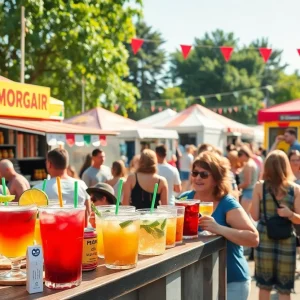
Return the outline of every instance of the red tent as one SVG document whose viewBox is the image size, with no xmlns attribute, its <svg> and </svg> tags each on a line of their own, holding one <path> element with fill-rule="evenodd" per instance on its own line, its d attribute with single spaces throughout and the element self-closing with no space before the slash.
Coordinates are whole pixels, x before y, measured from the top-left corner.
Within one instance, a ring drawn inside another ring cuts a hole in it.
<svg viewBox="0 0 300 300">
<path fill-rule="evenodd" d="M 272 106 L 268 108 L 259 110 L 258 115 L 258 123 L 272 122 L 281 121 L 300 121 L 300 99 L 295 99 L 297 100 L 292 100 L 284 103 Z"/>
</svg>

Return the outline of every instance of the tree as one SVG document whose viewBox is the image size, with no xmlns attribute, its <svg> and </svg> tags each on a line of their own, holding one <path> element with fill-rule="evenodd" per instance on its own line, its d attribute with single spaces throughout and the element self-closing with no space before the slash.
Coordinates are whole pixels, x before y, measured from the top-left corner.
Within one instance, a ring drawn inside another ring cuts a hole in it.
<svg viewBox="0 0 300 300">
<path fill-rule="evenodd" d="M 180 88 L 181 87 L 169 87 L 164 90 L 161 96 L 163 98 L 161 99 L 166 99 L 166 101 L 170 100 L 170 107 L 175 108 L 177 112 L 178 111 L 185 109 L 186 105 L 186 99 L 185 95 Z M 168 106 L 165 101 L 162 106 L 163 106 L 164 109 L 168 108 Z"/>
<path fill-rule="evenodd" d="M 266 68 L 269 68 L 264 63 L 257 49 L 249 49 L 249 46 L 238 49 L 238 40 L 233 33 L 225 33 L 219 29 L 210 34 L 206 33 L 202 39 L 195 39 L 194 46 L 187 60 L 183 59 L 181 52 L 178 51 L 172 54 L 172 65 L 171 70 L 173 77 L 173 82 L 181 82 L 180 87 L 187 96 L 196 96 L 230 92 L 252 89 L 234 96 L 231 94 L 218 99 L 214 97 L 207 98 L 205 105 L 208 107 L 215 107 L 238 106 L 245 108 L 231 114 L 226 115 L 244 123 L 256 123 L 257 110 L 262 107 L 262 101 L 265 95 L 260 88 L 266 84 L 276 84 L 276 77 L 272 77 L 279 69 L 280 73 L 284 67 L 280 65 L 280 52 L 273 52 L 274 58 L 272 65 L 268 70 L 269 74 L 266 73 Z M 221 46 L 233 46 L 235 50 L 229 62 L 226 63 L 218 47 Z M 193 102 L 201 104 L 200 99 Z M 267 74 L 268 80 L 264 81 Z"/>
<path fill-rule="evenodd" d="M 24 1 L 4 0 L 0 6 L 0 73 L 9 78 L 18 81 L 20 72 L 20 19 L 21 5 L 25 5 L 26 13 L 26 25 L 27 29 L 26 40 L 26 83 L 47 86 L 51 88 L 51 94 L 55 97 L 65 101 L 67 115 L 72 115 L 80 111 L 81 103 L 81 94 L 82 78 L 85 82 L 86 110 L 100 104 L 103 105 L 111 110 L 116 103 L 121 105 L 123 109 L 136 109 L 135 100 L 139 95 L 137 90 L 132 83 L 127 82 L 123 79 L 128 76 L 129 72 L 127 64 L 128 53 L 125 46 L 136 33 L 131 19 L 139 14 L 139 10 L 132 8 L 133 1 L 126 0 L 101 0 L 79 1 L 47 0 L 43 1 L 37 0 Z M 134 0 L 140 6 L 142 0 Z"/>
<path fill-rule="evenodd" d="M 143 21 L 139 21 L 136 25 L 136 35 L 144 39 L 145 41 L 142 47 L 135 56 L 129 48 L 130 56 L 128 62 L 130 74 L 127 80 L 132 83 L 138 88 L 141 96 L 141 101 L 146 100 L 157 99 L 163 89 L 166 82 L 165 70 L 164 68 L 167 58 L 165 50 L 161 49 L 164 42 L 160 32 L 154 30 Z"/>
<path fill-rule="evenodd" d="M 296 73 L 289 75 L 282 73 L 279 75 L 279 79 L 276 87 L 275 88 L 275 92 L 271 97 L 271 104 L 277 104 L 296 99 L 300 99 L 300 78 L 298 73 Z"/>
</svg>

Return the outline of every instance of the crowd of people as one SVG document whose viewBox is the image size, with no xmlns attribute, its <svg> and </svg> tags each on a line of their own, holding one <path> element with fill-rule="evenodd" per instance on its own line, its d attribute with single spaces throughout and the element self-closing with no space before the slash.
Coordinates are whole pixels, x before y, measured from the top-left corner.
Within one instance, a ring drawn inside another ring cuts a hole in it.
<svg viewBox="0 0 300 300">
<path fill-rule="evenodd" d="M 175 199 L 194 199 L 213 203 L 214 210 L 212 216 L 199 216 L 199 230 L 223 236 L 227 239 L 227 299 L 247 299 L 250 293 L 251 279 L 243 247 L 254 248 L 255 276 L 259 290 L 259 299 L 270 299 L 270 291 L 275 288 L 279 293 L 279 300 L 290 299 L 290 295 L 294 288 L 296 265 L 297 234 L 300 235 L 300 199 L 300 155 L 293 129 L 288 129 L 285 135 L 277 138 L 275 143 L 283 138 L 292 147 L 287 154 L 280 150 L 271 149 L 268 154 L 261 148 L 256 150 L 250 144 L 228 145 L 224 154 L 212 145 L 202 144 L 197 147 L 188 144 L 183 151 L 176 150 L 170 161 L 167 160 L 167 149 L 165 145 L 158 145 L 154 150 L 144 149 L 132 159 L 127 168 L 122 160 L 114 161 L 111 167 L 105 165 L 105 152 L 101 149 L 96 149 L 86 157 L 78 175 L 69 164 L 68 152 L 64 149 L 58 148 L 48 152 L 46 163 L 47 171 L 51 178 L 47 182 L 45 191 L 50 201 L 57 199 L 56 176 L 61 178 L 62 195 L 65 202 L 71 204 L 73 200 L 74 180 L 79 181 L 79 203 L 87 206 L 87 220 L 95 226 L 90 204 L 99 205 L 115 204 L 120 182 L 124 182 L 121 205 L 134 205 L 137 209 L 150 207 L 155 183 L 159 184 L 154 205 L 174 205 Z M 26 179 L 15 171 L 12 162 L 3 159 L 0 163 L 0 176 L 8 180 L 8 191 L 16 196 L 16 202 L 24 190 L 30 187 Z M 42 184 L 38 184 L 34 187 L 42 189 Z"/>
</svg>

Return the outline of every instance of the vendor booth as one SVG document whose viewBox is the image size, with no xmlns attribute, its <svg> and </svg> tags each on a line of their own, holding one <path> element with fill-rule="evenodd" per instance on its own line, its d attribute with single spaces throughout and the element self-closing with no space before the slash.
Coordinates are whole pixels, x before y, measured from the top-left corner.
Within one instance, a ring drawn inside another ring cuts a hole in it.
<svg viewBox="0 0 300 300">
<path fill-rule="evenodd" d="M 0 81 L 0 159 L 10 159 L 14 164 L 16 170 L 24 175 L 29 181 L 32 186 L 39 180 L 46 178 L 47 174 L 45 164 L 46 152 L 53 147 L 62 146 L 66 144 L 79 146 L 83 146 L 88 143 L 100 146 L 101 140 L 105 140 L 107 135 L 117 135 L 112 131 L 104 131 L 96 128 L 92 129 L 75 125 L 61 123 L 64 116 L 64 105 L 62 101 L 50 97 L 50 90 L 49 88 L 13 82 L 1 76 Z"/>
<path fill-rule="evenodd" d="M 229 143 L 234 143 L 236 138 L 240 138 L 247 141 L 253 139 L 254 134 L 254 130 L 247 126 L 222 116 L 200 105 L 196 104 L 186 109 L 170 119 L 168 123 L 163 128 L 171 128 L 178 131 L 180 138 L 180 144 L 184 145 L 187 144 L 192 144 L 197 145 L 203 143 L 208 143 L 213 145 L 222 149 Z"/>
<path fill-rule="evenodd" d="M 106 150 L 106 164 L 110 165 L 114 160 L 118 160 L 122 157 L 129 162 L 135 154 L 139 154 L 144 147 L 154 149 L 156 145 L 163 143 L 166 144 L 170 152 L 172 151 L 174 144 L 174 140 L 178 139 L 178 135 L 176 130 L 160 129 L 154 128 L 148 125 L 141 124 L 131 119 L 124 117 L 100 107 L 98 107 L 64 121 L 66 124 L 74 124 L 87 127 L 85 128 L 95 128 L 103 130 L 112 130 L 121 133 L 117 136 L 108 138 L 108 146 Z M 92 149 L 84 148 L 86 149 L 80 149 L 70 150 L 76 158 L 83 151 L 90 154 Z M 76 164 L 76 159 L 74 163 Z"/>
<path fill-rule="evenodd" d="M 270 149 L 276 138 L 276 136 L 284 134 L 285 128 L 293 128 L 297 131 L 298 139 L 299 141 L 300 117 L 300 98 L 295 100 L 289 101 L 284 103 L 272 106 L 271 107 L 259 110 L 258 115 L 258 123 L 263 124 L 264 126 L 264 131 L 265 135 L 264 144 L 265 149 Z M 287 152 L 289 147 L 284 141 L 283 141 L 278 144 L 278 149 L 281 149 Z"/>
</svg>

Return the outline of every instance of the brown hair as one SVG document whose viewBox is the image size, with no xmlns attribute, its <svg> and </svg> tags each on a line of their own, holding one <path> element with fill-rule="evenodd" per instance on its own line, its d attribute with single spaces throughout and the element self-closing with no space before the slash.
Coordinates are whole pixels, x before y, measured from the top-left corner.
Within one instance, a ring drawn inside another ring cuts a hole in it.
<svg viewBox="0 0 300 300">
<path fill-rule="evenodd" d="M 209 151 L 214 151 L 215 149 L 215 147 L 213 145 L 205 143 L 201 144 L 198 145 L 197 153 L 199 156 L 202 152 Z"/>
<path fill-rule="evenodd" d="M 119 161 L 114 161 L 112 164 L 112 169 L 114 170 L 115 174 L 115 176 L 124 177 L 125 177 L 126 173 L 126 170 L 124 162 L 121 160 L 117 160 Z"/>
<path fill-rule="evenodd" d="M 264 171 L 263 178 L 266 183 L 267 187 L 276 195 L 280 191 L 286 194 L 286 188 L 289 184 L 295 180 L 290 164 L 287 157 L 286 153 L 280 150 L 273 150 L 267 157 L 264 166 Z"/>
<path fill-rule="evenodd" d="M 243 155 L 248 156 L 246 157 L 250 158 L 254 155 L 253 154 L 251 150 L 247 145 L 243 145 L 238 152 L 238 155 L 239 157 Z"/>
<path fill-rule="evenodd" d="M 227 157 L 230 163 L 232 168 L 237 168 L 241 167 L 241 165 L 238 158 L 238 151 L 234 150 L 230 150 L 232 151 L 228 152 Z"/>
<path fill-rule="evenodd" d="M 291 157 L 295 155 L 299 157 L 300 157 L 300 152 L 297 150 L 291 150 L 288 155 L 288 159 L 291 160 Z"/>
<path fill-rule="evenodd" d="M 144 173 L 153 174 L 157 172 L 157 159 L 156 155 L 154 151 L 150 149 L 145 149 L 141 154 L 141 156 L 139 162 L 139 166 L 137 170 L 137 172 Z"/>
<path fill-rule="evenodd" d="M 160 145 L 156 147 L 155 150 L 156 153 L 159 157 L 164 158 L 167 156 L 167 149 L 165 145 Z"/>
<path fill-rule="evenodd" d="M 69 157 L 68 153 L 65 149 L 57 148 L 48 152 L 47 156 L 47 160 L 53 165 L 55 169 L 59 170 L 63 170 L 66 169 L 69 164 Z"/>
<path fill-rule="evenodd" d="M 210 172 L 213 178 L 216 183 L 216 185 L 214 189 L 213 194 L 219 200 L 226 195 L 232 192 L 232 185 L 230 175 L 230 168 L 228 160 L 216 153 L 207 151 L 200 154 L 193 163 L 193 170 L 197 166 L 202 168 Z"/>
</svg>

